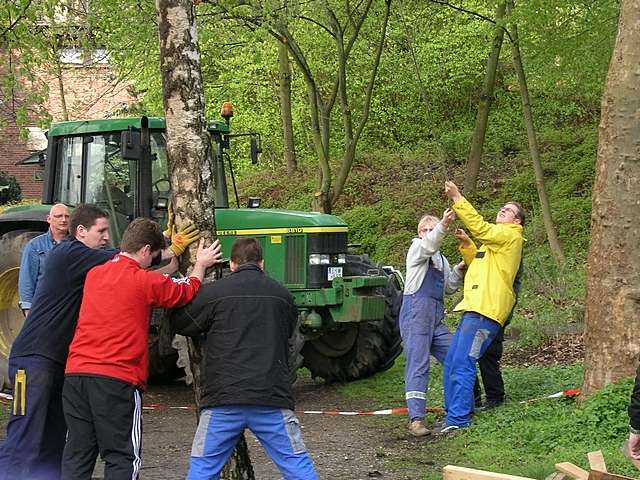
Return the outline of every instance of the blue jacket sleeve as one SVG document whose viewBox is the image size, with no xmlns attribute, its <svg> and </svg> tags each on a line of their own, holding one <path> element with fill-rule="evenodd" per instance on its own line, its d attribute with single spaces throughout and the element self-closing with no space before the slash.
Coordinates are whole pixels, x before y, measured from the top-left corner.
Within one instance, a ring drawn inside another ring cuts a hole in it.
<svg viewBox="0 0 640 480">
<path fill-rule="evenodd" d="M 19 291 L 19 306 L 23 309 L 30 309 L 35 289 L 38 274 L 39 264 L 38 252 L 34 248 L 32 242 L 28 242 L 22 253 L 18 283 Z"/>
</svg>

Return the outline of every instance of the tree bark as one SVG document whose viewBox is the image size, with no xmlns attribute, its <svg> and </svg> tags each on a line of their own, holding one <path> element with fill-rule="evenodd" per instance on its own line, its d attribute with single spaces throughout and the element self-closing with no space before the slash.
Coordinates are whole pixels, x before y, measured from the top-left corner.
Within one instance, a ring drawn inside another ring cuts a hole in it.
<svg viewBox="0 0 640 480">
<path fill-rule="evenodd" d="M 283 147 L 284 159 L 287 166 L 287 173 L 290 175 L 297 171 L 297 163 L 295 149 L 293 128 L 292 113 L 291 78 L 291 71 L 287 47 L 282 43 L 278 43 L 279 77 L 280 81 L 279 92 L 281 113 L 283 124 Z"/>
<path fill-rule="evenodd" d="M 551 251 L 557 264 L 563 264 L 565 259 L 562 247 L 558 238 L 552 218 L 550 205 L 545 186 L 544 175 L 540 159 L 539 150 L 535 129 L 532 110 L 525 73 L 519 47 L 519 42 L 517 26 L 514 22 L 511 27 L 512 49 L 512 55 L 520 89 L 523 109 L 524 122 L 526 127 L 530 153 L 535 174 L 537 192 L 540 201 L 543 220 L 547 236 Z M 513 8 L 513 0 L 507 1 L 507 15 L 511 16 Z"/>
<path fill-rule="evenodd" d="M 210 147 L 210 140 L 206 130 L 204 95 L 200 63 L 200 57 L 195 20 L 194 2 L 190 0 L 156 0 L 160 46 L 160 63 L 167 136 L 167 150 L 170 180 L 172 187 L 172 202 L 178 226 L 188 221 L 194 222 L 208 241 L 213 241 L 215 229 L 215 200 L 214 167 Z M 254 478 L 246 442 L 242 436 L 231 459 L 225 468 L 222 478 L 230 480 Z M 196 353 L 199 349 L 198 345 L 191 343 L 190 352 L 197 405 L 199 398 L 200 372 Z M 181 271 L 186 272 L 193 267 L 193 257 L 186 253 L 181 260 Z M 193 245 L 190 254 L 198 247 Z"/>
<path fill-rule="evenodd" d="M 595 183 L 593 189 L 593 201 L 591 231 L 591 242 L 588 258 L 586 323 L 585 328 L 585 378 L 582 394 L 587 396 L 620 378 L 633 375 L 637 366 L 640 349 L 640 315 L 640 250 L 638 242 L 640 238 L 640 68 L 640 0 L 622 0 L 617 38 L 609 70 L 602 101 Z"/>
<path fill-rule="evenodd" d="M 497 68 L 499 62 L 499 58 L 504 36 L 504 29 L 499 23 L 504 17 L 506 5 L 503 1 L 497 6 L 495 18 L 497 23 L 494 33 L 491 50 L 488 57 L 484 82 L 476 117 L 474 131 L 467 164 L 464 182 L 464 189 L 465 193 L 471 193 L 476 190 L 477 180 L 481 162 L 490 109 L 493 98 Z"/>
</svg>

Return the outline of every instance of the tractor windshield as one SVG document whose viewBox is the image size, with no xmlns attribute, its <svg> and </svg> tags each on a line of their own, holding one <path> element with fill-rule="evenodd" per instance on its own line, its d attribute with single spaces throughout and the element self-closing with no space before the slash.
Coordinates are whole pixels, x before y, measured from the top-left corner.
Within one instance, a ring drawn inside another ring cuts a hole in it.
<svg viewBox="0 0 640 480">
<path fill-rule="evenodd" d="M 64 137 L 60 139 L 58 176 L 56 184 L 57 200 L 71 206 L 81 203 L 94 203 L 109 212 L 112 224 L 111 231 L 115 243 L 119 242 L 121 233 L 133 217 L 138 193 L 137 188 L 138 162 L 123 159 L 121 155 L 121 132 Z M 167 170 L 166 142 L 162 132 L 151 132 L 152 184 L 153 204 L 161 197 L 168 197 L 169 185 Z"/>
</svg>

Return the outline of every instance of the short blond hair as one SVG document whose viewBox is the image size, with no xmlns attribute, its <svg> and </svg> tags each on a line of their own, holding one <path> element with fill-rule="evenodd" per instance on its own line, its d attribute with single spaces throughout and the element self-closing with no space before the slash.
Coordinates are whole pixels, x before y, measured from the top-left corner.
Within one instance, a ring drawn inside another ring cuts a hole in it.
<svg viewBox="0 0 640 480">
<path fill-rule="evenodd" d="M 422 229 L 430 226 L 433 227 L 439 222 L 438 218 L 432 215 L 427 214 L 423 216 L 420 220 L 418 224 L 417 230 L 419 235 Z"/>
</svg>

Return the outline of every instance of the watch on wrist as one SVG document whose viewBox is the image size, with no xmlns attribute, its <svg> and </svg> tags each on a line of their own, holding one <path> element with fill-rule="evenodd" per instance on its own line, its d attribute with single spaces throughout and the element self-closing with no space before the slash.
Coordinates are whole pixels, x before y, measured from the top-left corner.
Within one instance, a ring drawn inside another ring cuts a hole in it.
<svg viewBox="0 0 640 480">
<path fill-rule="evenodd" d="M 640 433 L 640 429 L 636 429 L 629 425 L 629 432 L 633 434 L 639 435 Z"/>
</svg>

